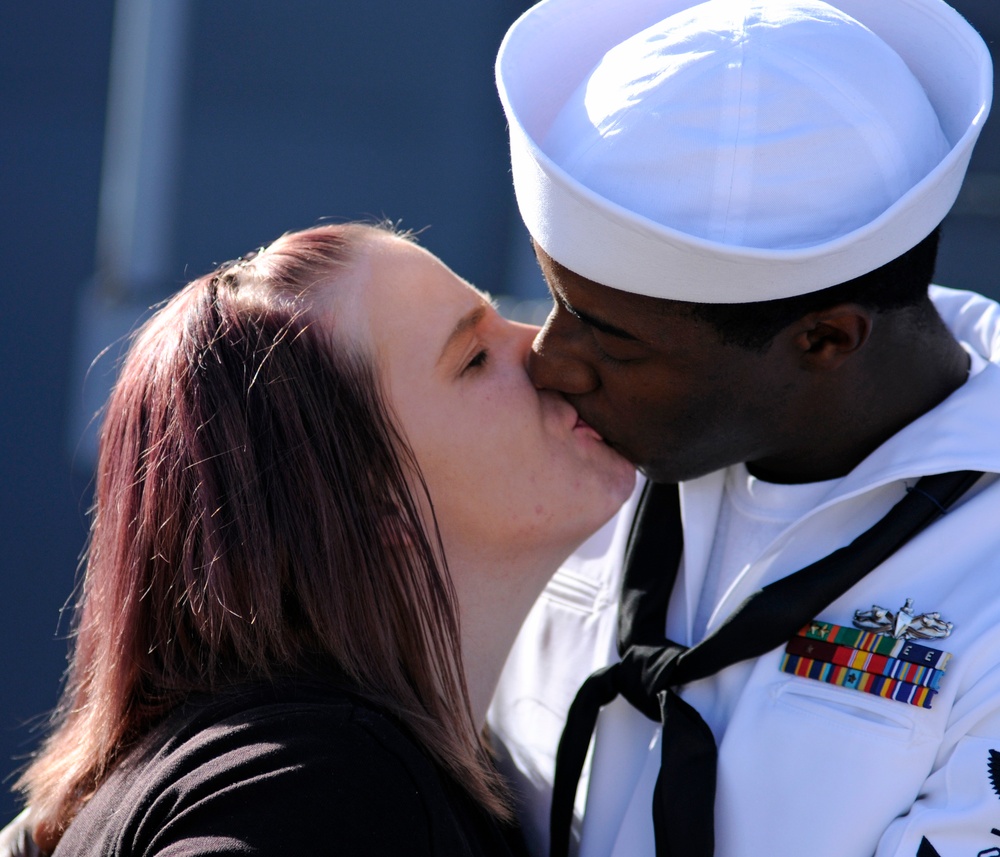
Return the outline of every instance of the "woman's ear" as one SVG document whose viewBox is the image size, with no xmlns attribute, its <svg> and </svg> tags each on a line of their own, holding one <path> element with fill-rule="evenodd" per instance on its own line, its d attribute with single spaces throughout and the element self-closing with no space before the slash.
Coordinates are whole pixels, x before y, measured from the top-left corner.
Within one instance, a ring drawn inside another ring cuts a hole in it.
<svg viewBox="0 0 1000 857">
<path fill-rule="evenodd" d="M 812 371 L 828 371 L 836 369 L 861 351 L 869 340 L 874 323 L 874 317 L 871 311 L 854 302 L 835 305 L 825 310 L 808 314 L 801 319 L 794 334 L 794 343 L 800 354 L 804 366 Z"/>
</svg>

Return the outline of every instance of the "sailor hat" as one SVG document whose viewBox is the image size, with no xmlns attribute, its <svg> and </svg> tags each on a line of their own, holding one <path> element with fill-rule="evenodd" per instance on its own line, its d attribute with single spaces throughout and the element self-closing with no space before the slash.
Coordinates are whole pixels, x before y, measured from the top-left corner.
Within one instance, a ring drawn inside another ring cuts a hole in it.
<svg viewBox="0 0 1000 857">
<path fill-rule="evenodd" d="M 496 69 L 499 92 L 509 124 L 514 185 L 522 217 L 537 244 L 558 262 L 586 278 L 611 287 L 660 298 L 707 303 L 740 303 L 782 298 L 823 289 L 876 269 L 914 246 L 939 224 L 955 201 L 992 98 L 992 65 L 984 41 L 954 9 L 938 0 L 710 0 L 542 0 L 513 23 L 500 48 Z"/>
</svg>

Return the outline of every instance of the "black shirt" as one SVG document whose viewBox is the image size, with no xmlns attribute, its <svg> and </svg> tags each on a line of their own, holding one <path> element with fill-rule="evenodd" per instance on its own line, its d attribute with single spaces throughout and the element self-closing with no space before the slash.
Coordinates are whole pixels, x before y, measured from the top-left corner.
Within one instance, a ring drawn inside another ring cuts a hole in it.
<svg viewBox="0 0 1000 857">
<path fill-rule="evenodd" d="M 495 821 L 432 761 L 393 718 L 340 688 L 313 684 L 255 687 L 185 706 L 170 717 L 112 774 L 74 820 L 56 850 L 55 855 L 145 855 L 237 854 L 242 855 L 426 855 L 510 857 L 520 853 L 519 836 Z"/>
</svg>

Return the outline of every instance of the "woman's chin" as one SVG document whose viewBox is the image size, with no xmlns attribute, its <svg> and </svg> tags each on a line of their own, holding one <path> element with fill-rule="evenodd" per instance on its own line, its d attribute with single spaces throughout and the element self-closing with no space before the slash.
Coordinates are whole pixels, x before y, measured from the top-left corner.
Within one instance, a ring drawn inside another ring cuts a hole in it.
<svg viewBox="0 0 1000 857">
<path fill-rule="evenodd" d="M 610 510 L 605 518 L 605 522 L 615 516 L 623 505 L 632 495 L 635 489 L 637 478 L 637 472 L 634 466 L 626 460 L 619 457 L 619 466 L 616 474 L 608 490 Z"/>
<path fill-rule="evenodd" d="M 637 472 L 633 465 L 608 449 L 611 455 L 602 462 L 602 466 L 593 486 L 586 489 L 591 502 L 585 503 L 579 502 L 582 498 L 580 493 L 576 494 L 578 498 L 576 520 L 580 523 L 579 532 L 579 542 L 583 542 L 615 516 L 627 500 L 631 497 L 636 485 Z"/>
<path fill-rule="evenodd" d="M 610 501 L 613 510 L 608 515 L 609 519 L 631 495 L 635 487 L 637 476 L 637 471 L 634 465 L 603 440 L 597 441 L 587 437 L 583 442 L 594 444 L 593 457 L 590 462 L 590 467 L 597 471 L 598 481 L 602 484 L 605 498 Z"/>
</svg>

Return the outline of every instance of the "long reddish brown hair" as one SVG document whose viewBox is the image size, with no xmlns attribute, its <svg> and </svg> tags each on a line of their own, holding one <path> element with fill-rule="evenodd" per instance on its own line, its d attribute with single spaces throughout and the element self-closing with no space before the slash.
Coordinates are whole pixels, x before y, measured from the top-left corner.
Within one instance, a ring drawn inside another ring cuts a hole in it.
<svg viewBox="0 0 1000 857">
<path fill-rule="evenodd" d="M 503 796 L 473 723 L 461 665 L 457 608 L 436 532 L 427 536 L 411 486 L 423 486 L 415 462 L 384 401 L 373 362 L 363 349 L 317 325 L 314 299 L 318 285 L 332 289 L 357 259 L 375 226 L 326 225 L 283 236 L 268 248 L 194 281 L 166 304 L 136 335 L 107 406 L 102 429 L 90 539 L 75 620 L 75 645 L 53 732 L 19 782 L 33 810 L 38 844 L 49 850 L 108 773 L 165 714 L 194 692 L 215 691 L 238 683 L 313 672 L 322 664 L 347 673 L 363 694 L 402 719 L 431 756 L 488 809 L 505 816 Z"/>
</svg>

